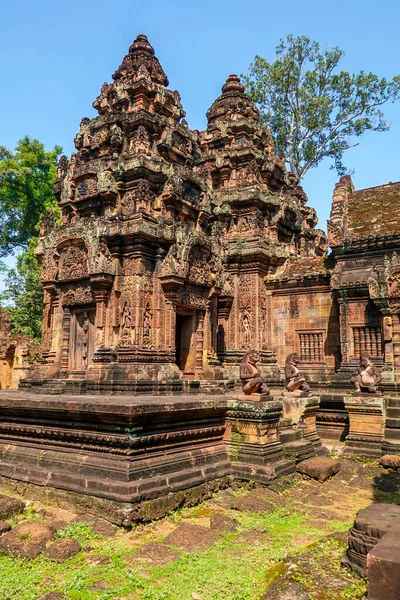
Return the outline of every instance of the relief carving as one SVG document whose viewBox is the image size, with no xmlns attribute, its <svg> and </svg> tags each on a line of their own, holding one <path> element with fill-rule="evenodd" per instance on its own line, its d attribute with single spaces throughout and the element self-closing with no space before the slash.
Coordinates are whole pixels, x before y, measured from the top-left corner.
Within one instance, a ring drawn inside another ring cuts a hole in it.
<svg viewBox="0 0 400 600">
<path fill-rule="evenodd" d="M 88 277 L 88 257 L 85 245 L 81 242 L 79 242 L 66 247 L 60 248 L 59 273 L 59 277 L 60 281 Z"/>
<path fill-rule="evenodd" d="M 95 301 L 95 299 L 90 285 L 72 285 L 74 284 L 63 287 L 61 294 L 61 302 L 63 306 L 68 306 L 89 304 L 93 304 Z"/>
<path fill-rule="evenodd" d="M 114 275 L 116 271 L 116 265 L 114 260 L 105 242 L 100 242 L 99 244 L 97 253 L 94 259 L 93 273 L 103 273 L 110 274 Z"/>
</svg>

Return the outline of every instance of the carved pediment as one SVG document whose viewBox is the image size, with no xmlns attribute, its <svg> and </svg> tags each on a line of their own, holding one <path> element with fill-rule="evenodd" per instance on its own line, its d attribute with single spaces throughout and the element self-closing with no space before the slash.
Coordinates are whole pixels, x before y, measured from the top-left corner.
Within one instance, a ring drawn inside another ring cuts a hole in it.
<svg viewBox="0 0 400 600">
<path fill-rule="evenodd" d="M 88 266 L 88 254 L 87 249 L 83 241 L 74 240 L 70 245 L 59 248 L 60 259 L 59 262 L 59 280 L 64 281 L 74 279 L 81 279 L 87 277 L 89 273 Z"/>
</svg>

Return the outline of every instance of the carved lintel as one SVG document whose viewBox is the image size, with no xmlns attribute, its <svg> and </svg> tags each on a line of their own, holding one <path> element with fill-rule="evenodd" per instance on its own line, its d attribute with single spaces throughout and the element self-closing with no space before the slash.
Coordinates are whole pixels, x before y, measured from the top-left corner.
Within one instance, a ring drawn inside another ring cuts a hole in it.
<svg viewBox="0 0 400 600">
<path fill-rule="evenodd" d="M 159 276 L 159 280 L 160 279 L 163 291 L 166 297 L 167 298 L 173 301 L 184 284 L 184 280 L 182 277 L 171 275 Z"/>
</svg>

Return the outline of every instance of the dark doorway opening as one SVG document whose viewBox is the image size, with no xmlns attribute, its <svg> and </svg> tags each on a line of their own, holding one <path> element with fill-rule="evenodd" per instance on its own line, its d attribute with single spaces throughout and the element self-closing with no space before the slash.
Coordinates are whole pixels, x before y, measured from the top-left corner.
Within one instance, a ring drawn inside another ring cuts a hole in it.
<svg viewBox="0 0 400 600">
<path fill-rule="evenodd" d="M 193 340 L 194 336 L 194 329 L 193 325 L 194 321 L 194 314 L 188 315 L 177 314 L 176 319 L 175 339 L 176 351 L 176 363 L 183 372 L 185 376 L 194 376 L 195 370 L 195 352 Z"/>
</svg>

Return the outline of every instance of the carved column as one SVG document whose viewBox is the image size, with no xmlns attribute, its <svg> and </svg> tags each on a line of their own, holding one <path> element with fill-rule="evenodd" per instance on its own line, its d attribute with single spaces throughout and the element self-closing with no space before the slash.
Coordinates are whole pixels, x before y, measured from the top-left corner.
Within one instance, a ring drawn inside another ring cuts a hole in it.
<svg viewBox="0 0 400 600">
<path fill-rule="evenodd" d="M 105 337 L 106 315 L 106 305 L 108 300 L 109 294 L 109 290 L 95 290 L 96 310 L 95 320 L 96 334 L 96 347 L 105 345 Z"/>
<path fill-rule="evenodd" d="M 384 360 L 387 365 L 393 366 L 394 360 L 393 337 L 393 330 L 392 315 L 383 315 L 383 329 L 384 351 Z"/>
<path fill-rule="evenodd" d="M 338 298 L 340 313 L 340 332 L 341 354 L 342 358 L 341 365 L 348 365 L 349 361 L 349 351 L 348 328 L 348 306 L 346 302 L 343 298 Z"/>
<path fill-rule="evenodd" d="M 176 297 L 168 296 L 170 297 L 166 297 L 166 307 L 165 330 L 165 336 L 166 346 L 169 352 L 173 355 L 176 351 L 176 342 L 175 338 L 176 334 Z"/>
<path fill-rule="evenodd" d="M 51 347 L 51 351 L 54 356 L 56 361 L 60 360 L 61 356 L 63 337 L 63 320 L 64 312 L 61 303 L 59 293 L 55 293 L 52 298 L 52 332 Z"/>
<path fill-rule="evenodd" d="M 91 275 L 91 282 L 93 289 L 96 303 L 95 324 L 95 329 L 96 333 L 95 338 L 95 352 L 98 347 L 106 345 L 105 333 L 106 331 L 106 315 L 107 305 L 114 279 L 114 275 L 105 273 L 97 273 Z"/>
<path fill-rule="evenodd" d="M 233 301 L 233 296 L 222 295 L 218 298 L 217 305 L 217 353 L 220 360 L 224 358 L 223 357 L 227 348 L 228 320 Z"/>
<path fill-rule="evenodd" d="M 393 352 L 393 359 L 395 375 L 396 382 L 400 377 L 400 315 L 396 312 L 392 317 Z"/>
<path fill-rule="evenodd" d="M 70 338 L 71 316 L 70 309 L 67 307 L 65 307 L 63 317 L 63 335 L 62 342 L 61 365 L 61 375 L 66 376 L 69 368 L 69 344 Z"/>
<path fill-rule="evenodd" d="M 196 373 L 202 376 L 203 370 L 203 358 L 204 336 L 204 311 L 198 311 L 197 316 L 197 322 L 196 345 Z"/>
<path fill-rule="evenodd" d="M 176 351 L 176 344 L 175 340 L 176 330 L 176 312 L 177 296 L 180 289 L 182 288 L 184 280 L 180 277 L 172 275 L 168 275 L 159 277 L 165 297 L 165 309 L 166 307 L 165 316 L 165 343 L 167 351 L 172 355 L 175 355 Z"/>
</svg>

